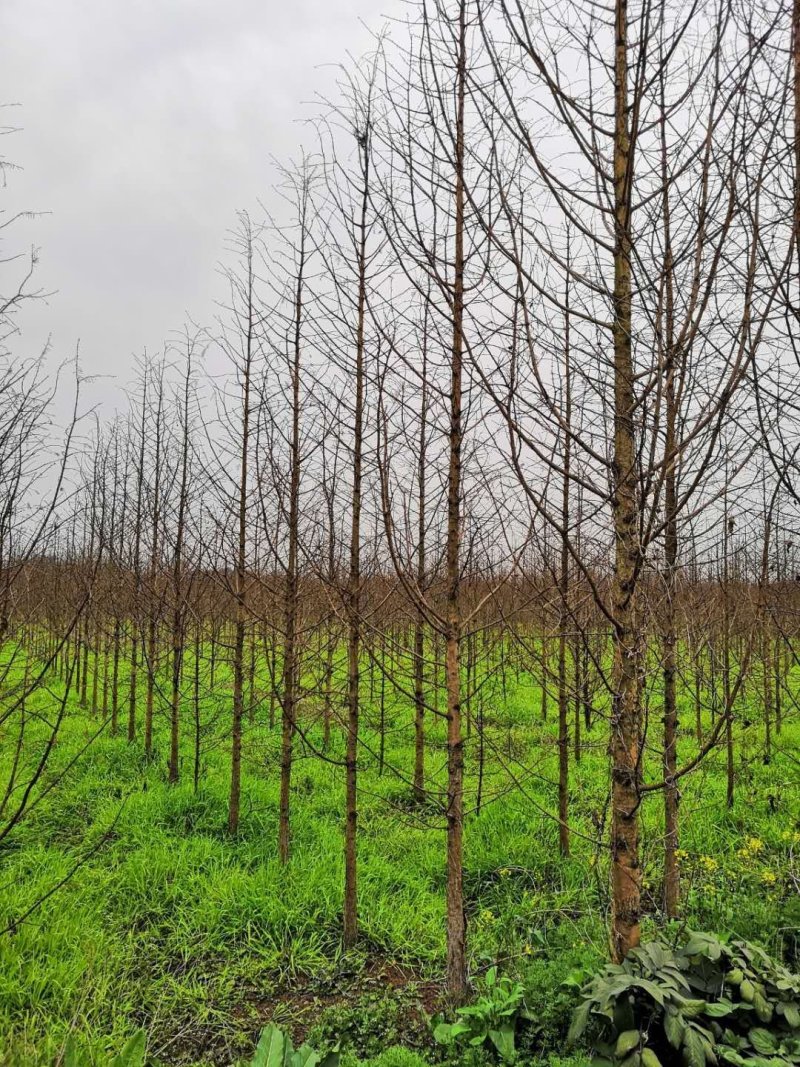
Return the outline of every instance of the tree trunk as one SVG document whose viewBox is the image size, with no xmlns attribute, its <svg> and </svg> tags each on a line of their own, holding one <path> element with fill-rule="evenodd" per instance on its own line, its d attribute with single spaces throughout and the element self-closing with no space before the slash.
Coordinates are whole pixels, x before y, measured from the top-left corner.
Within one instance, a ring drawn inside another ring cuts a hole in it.
<svg viewBox="0 0 800 1067">
<path fill-rule="evenodd" d="M 640 557 L 637 493 L 638 480 L 634 420 L 635 401 L 632 343 L 630 204 L 633 164 L 629 134 L 627 38 L 628 29 L 627 0 L 615 0 L 615 127 L 613 153 L 614 197 L 614 287 L 613 310 L 614 385 L 613 513 L 615 540 L 612 592 L 613 644 L 611 737 L 612 783 L 611 867 L 612 909 L 611 949 L 614 960 L 621 961 L 640 941 L 641 874 L 639 852 L 639 744 L 641 732 L 641 671 L 642 653 L 637 614 L 637 588 Z"/>
</svg>

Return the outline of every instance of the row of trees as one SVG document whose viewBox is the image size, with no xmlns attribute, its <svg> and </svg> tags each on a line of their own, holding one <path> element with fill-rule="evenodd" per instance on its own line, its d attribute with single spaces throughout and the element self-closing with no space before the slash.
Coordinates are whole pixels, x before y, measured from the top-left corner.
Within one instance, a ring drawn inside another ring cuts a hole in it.
<svg viewBox="0 0 800 1067">
<path fill-rule="evenodd" d="M 180 780 L 182 740 L 192 731 L 194 784 L 202 777 L 202 687 L 230 691 L 229 716 L 213 725 L 230 744 L 229 832 L 239 830 L 243 739 L 264 712 L 280 730 L 279 856 L 289 859 L 293 755 L 297 741 L 329 761 L 332 728 L 344 734 L 344 941 L 358 940 L 358 775 L 366 744 L 362 722 L 380 690 L 379 760 L 383 768 L 386 686 L 414 708 L 414 766 L 393 769 L 417 797 L 437 800 L 447 828 L 447 987 L 456 1001 L 468 990 L 463 865 L 465 744 L 474 731 L 484 763 L 483 697 L 487 678 L 505 689 L 507 671 L 526 671 L 541 685 L 541 715 L 558 714 L 558 822 L 561 853 L 570 850 L 570 768 L 593 728 L 609 743 L 610 768 L 611 952 L 619 960 L 638 942 L 642 905 L 640 808 L 651 793 L 664 804 L 664 913 L 679 910 L 680 781 L 720 746 L 727 753 L 729 804 L 735 791 L 735 736 L 743 705 L 759 707 L 766 759 L 795 700 L 792 694 L 797 368 L 794 340 L 800 246 L 800 4 L 780 2 L 755 11 L 732 0 L 517 4 L 508 0 L 422 0 L 408 24 L 386 33 L 366 62 L 344 71 L 339 100 L 321 106 L 307 155 L 281 176 L 286 221 L 238 219 L 224 273 L 227 294 L 209 328 L 192 328 L 139 368 L 128 412 L 82 435 L 78 406 L 58 447 L 53 445 L 43 367 L 14 355 L 15 313 L 30 294 L 28 275 L 3 303 L 4 416 L 0 427 L 2 632 L 9 650 L 3 688 L 3 736 L 17 754 L 8 773 L 1 834 L 10 833 L 48 779 L 43 773 L 72 693 L 108 729 L 153 752 L 154 714 L 169 716 L 168 781 Z M 66 686 L 44 750 L 24 759 L 27 696 L 58 671 Z M 426 774 L 426 732 L 432 715 L 446 720 L 447 784 L 441 793 Z M 680 761 L 678 707 L 694 708 L 692 753 Z M 56 480 L 41 478 L 42 441 L 59 456 Z M 347 681 L 341 702 L 335 694 L 343 656 Z M 309 722 L 320 715 L 321 743 Z"/>
</svg>

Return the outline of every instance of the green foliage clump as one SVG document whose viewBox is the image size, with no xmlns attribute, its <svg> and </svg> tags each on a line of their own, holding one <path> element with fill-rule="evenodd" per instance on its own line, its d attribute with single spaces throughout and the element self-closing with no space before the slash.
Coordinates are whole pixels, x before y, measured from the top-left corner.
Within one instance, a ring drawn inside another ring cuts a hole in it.
<svg viewBox="0 0 800 1067">
<path fill-rule="evenodd" d="M 739 939 L 726 943 L 711 934 L 693 933 L 678 950 L 654 941 L 632 951 L 621 965 L 608 965 L 587 985 L 567 1039 L 572 1045 L 588 1030 L 596 1065 L 618 1064 L 622 1067 L 657 1067 L 681 1060 L 689 1067 L 704 1067 L 722 1062 L 739 1067 L 792 1067 L 800 1062 L 800 978 L 755 945 Z"/>
<path fill-rule="evenodd" d="M 543 1055 L 558 1057 L 563 1054 L 566 1036 L 578 997 L 586 981 L 603 961 L 602 955 L 592 946 L 569 947 L 559 943 L 557 939 L 553 948 L 547 947 L 547 955 L 527 957 L 520 971 L 520 977 L 525 989 L 525 1003 L 530 1018 L 520 1030 L 517 1043 L 522 1054 L 537 1058 Z"/>
<path fill-rule="evenodd" d="M 295 1049 L 290 1037 L 272 1023 L 262 1033 L 253 1057 L 239 1066 L 242 1067 L 338 1067 L 338 1051 L 333 1051 L 323 1056 L 307 1043 Z"/>
<path fill-rule="evenodd" d="M 103 1067 L 144 1067 L 147 1061 L 146 1054 L 146 1035 L 144 1030 L 139 1030 L 127 1041 L 119 1053 L 111 1055 L 103 1059 Z M 73 1035 L 69 1034 L 60 1061 L 62 1067 L 100 1067 L 96 1056 L 91 1056 L 80 1048 Z"/>
<path fill-rule="evenodd" d="M 429 1063 L 419 1052 L 400 1046 L 392 1046 L 374 1058 L 363 1062 L 361 1067 L 430 1067 Z"/>
<path fill-rule="evenodd" d="M 309 1032 L 309 1041 L 318 1047 L 339 1049 L 350 1052 L 361 1059 L 377 1057 L 390 1046 L 397 1044 L 402 1037 L 400 1023 L 400 1003 L 398 998 L 374 993 L 361 998 L 354 1004 L 338 1004 L 327 1008 Z"/>
<path fill-rule="evenodd" d="M 444 1046 L 465 1045 L 475 1049 L 492 1046 L 505 1062 L 512 1062 L 516 1055 L 515 1041 L 517 1021 L 529 1017 L 524 1001 L 524 989 L 523 984 L 506 976 L 498 977 L 497 968 L 493 967 L 487 972 L 483 985 L 483 992 L 473 1004 L 459 1008 L 456 1013 L 456 1019 L 452 1024 L 440 1019 L 435 1022 L 434 1039 Z"/>
</svg>

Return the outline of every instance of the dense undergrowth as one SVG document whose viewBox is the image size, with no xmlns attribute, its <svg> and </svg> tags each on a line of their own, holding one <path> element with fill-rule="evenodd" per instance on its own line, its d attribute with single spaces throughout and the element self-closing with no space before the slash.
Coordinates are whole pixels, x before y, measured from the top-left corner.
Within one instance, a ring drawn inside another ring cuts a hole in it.
<svg viewBox="0 0 800 1067">
<path fill-rule="evenodd" d="M 408 773 L 413 763 L 412 712 L 399 697 L 387 695 L 385 768 L 378 768 L 377 704 L 364 711 L 365 748 L 360 764 L 359 883 L 361 947 L 345 956 L 341 949 L 343 776 L 339 765 L 321 760 L 299 741 L 293 779 L 291 860 L 284 868 L 276 858 L 279 730 L 269 731 L 262 706 L 246 726 L 241 831 L 234 841 L 226 835 L 228 694 L 223 686 L 204 705 L 202 776 L 196 792 L 191 781 L 190 737 L 186 737 L 185 777 L 176 787 L 165 782 L 165 722 L 159 717 L 155 757 L 147 762 L 140 744 L 103 733 L 62 780 L 36 803 L 0 856 L 0 1055 L 5 1065 L 58 1063 L 67 1041 L 92 1063 L 144 1027 L 150 1053 L 166 1064 L 231 1063 L 252 1052 L 261 1029 L 270 1021 L 323 1049 L 339 1044 L 345 1065 L 358 1058 L 380 1067 L 414 1067 L 456 1055 L 433 1040 L 430 1018 L 440 1009 L 444 946 L 444 825 L 433 805 L 417 805 L 395 769 Z M 588 735 L 571 781 L 572 854 L 567 860 L 557 855 L 555 723 L 541 723 L 539 689 L 523 674 L 485 704 L 485 764 L 480 813 L 476 812 L 477 730 L 467 747 L 469 806 L 465 867 L 472 972 L 479 981 L 494 964 L 524 985 L 530 1018 L 523 1055 L 559 1062 L 577 995 L 576 976 L 594 972 L 607 957 L 605 827 L 608 774 L 605 731 L 600 721 Z M 800 787 L 795 760 L 800 730 L 787 721 L 766 766 L 757 714 L 747 726 L 746 695 L 737 725 L 736 800 L 726 809 L 723 755 L 712 753 L 683 783 L 681 857 L 687 926 L 755 939 L 791 964 L 800 923 L 797 851 L 800 846 Z M 657 794 L 643 804 L 647 935 L 659 933 L 661 803 Z M 67 764 L 99 724 L 74 703 L 59 739 L 50 775 Z M 432 788 L 442 782 L 445 758 L 441 726 L 430 716 L 427 768 Z M 304 712 L 304 730 L 315 746 L 322 743 L 311 700 Z M 681 760 L 691 756 L 696 743 L 687 730 L 680 737 Z M 44 712 L 53 696 L 41 690 L 31 706 Z M 335 728 L 330 755 L 341 756 L 341 740 Z M 492 1055 L 477 1047 L 457 1062 Z"/>
</svg>

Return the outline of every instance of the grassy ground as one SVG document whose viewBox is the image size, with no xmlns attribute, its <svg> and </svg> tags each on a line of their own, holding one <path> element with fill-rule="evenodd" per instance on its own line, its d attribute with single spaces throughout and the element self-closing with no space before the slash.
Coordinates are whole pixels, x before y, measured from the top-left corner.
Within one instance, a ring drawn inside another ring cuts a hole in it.
<svg viewBox="0 0 800 1067">
<path fill-rule="evenodd" d="M 413 762 L 411 710 L 403 700 L 387 694 L 386 769 L 377 768 L 377 706 L 367 706 L 363 721 L 368 750 L 361 759 L 360 886 L 362 949 L 344 958 L 341 949 L 343 771 L 317 758 L 298 741 L 292 799 L 292 859 L 285 869 L 276 861 L 278 730 L 268 731 L 265 706 L 246 727 L 241 834 L 233 841 L 225 834 L 229 755 L 223 732 L 230 699 L 222 679 L 217 693 L 204 699 L 203 774 L 196 793 L 191 782 L 191 738 L 185 737 L 184 782 L 170 787 L 165 781 L 166 723 L 159 712 L 156 755 L 148 764 L 139 743 L 102 735 L 56 788 L 37 804 L 0 855 L 0 927 L 6 928 L 64 879 L 64 884 L 0 941 L 0 1062 L 11 1066 L 53 1063 L 70 1030 L 90 1053 L 117 1047 L 137 1026 L 147 1027 L 151 1052 L 168 1064 L 228 1063 L 251 1048 L 261 1026 L 271 1018 L 323 1046 L 337 1034 L 354 1053 L 368 1058 L 399 1042 L 432 1056 L 426 1016 L 438 1003 L 444 956 L 444 828 L 434 805 L 417 807 L 392 767 L 409 773 Z M 607 862 L 595 843 L 605 824 L 608 771 L 602 722 L 587 737 L 581 761 L 572 767 L 573 856 L 560 860 L 557 850 L 554 724 L 540 722 L 540 690 L 524 675 L 486 697 L 482 811 L 474 812 L 478 749 L 476 730 L 468 745 L 469 813 L 464 864 L 473 973 L 496 961 L 525 978 L 538 1020 L 531 1047 L 541 1055 L 558 1056 L 572 995 L 560 984 L 573 969 L 593 966 L 606 954 Z M 764 766 L 762 734 L 745 696 L 737 726 L 737 788 L 734 809 L 726 809 L 723 754 L 713 753 L 684 784 L 681 810 L 686 922 L 696 928 L 736 932 L 791 952 L 800 919 L 794 852 L 800 848 L 800 785 L 797 772 L 798 726 L 786 723 L 771 765 Z M 643 805 L 645 872 L 650 932 L 658 924 L 661 800 L 656 793 Z M 97 727 L 97 721 L 72 702 L 52 766 L 64 766 Z M 445 756 L 441 726 L 431 719 L 427 767 L 432 785 L 443 782 Z M 322 738 L 311 699 L 304 720 L 314 745 Z M 393 1052 L 383 1067 L 413 1067 L 414 1057 Z M 680 761 L 690 758 L 696 744 L 687 731 L 680 738 Z M 45 712 L 55 698 L 42 691 L 30 705 Z M 341 756 L 341 741 L 335 729 L 330 756 Z M 659 776 L 655 754 L 647 776 Z M 0 758 L 11 760 L 10 737 Z"/>
</svg>

